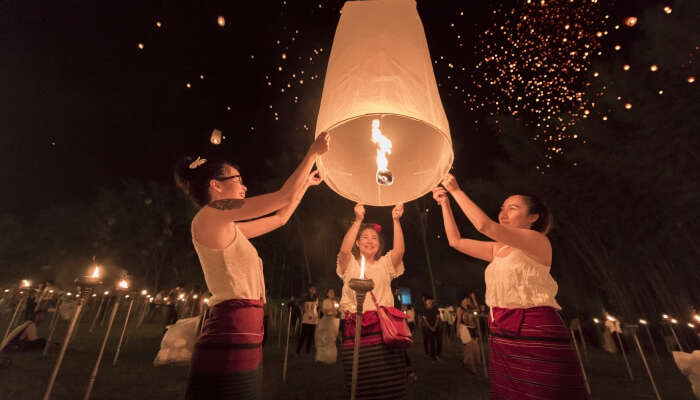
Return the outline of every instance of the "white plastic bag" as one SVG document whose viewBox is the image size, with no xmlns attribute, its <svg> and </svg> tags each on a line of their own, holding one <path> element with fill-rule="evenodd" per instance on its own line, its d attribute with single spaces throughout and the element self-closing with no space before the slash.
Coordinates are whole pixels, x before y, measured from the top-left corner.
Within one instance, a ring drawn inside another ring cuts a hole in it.
<svg viewBox="0 0 700 400">
<path fill-rule="evenodd" d="M 73 316 L 76 310 L 77 306 L 76 302 L 62 302 L 59 307 L 59 316 L 64 320 L 70 320 Z"/>
<path fill-rule="evenodd" d="M 191 359 L 198 333 L 199 316 L 179 320 L 174 324 L 166 326 L 166 331 L 161 342 L 161 347 L 153 362 L 154 366 L 159 366 L 174 363 L 189 363 Z"/>
<path fill-rule="evenodd" d="M 680 352 L 674 351 L 672 352 L 675 363 L 683 374 L 687 377 L 691 384 L 692 389 L 696 399 L 700 399 L 700 350 L 696 350 L 691 353 Z"/>
<path fill-rule="evenodd" d="M 323 316 L 316 327 L 315 336 L 316 361 L 332 364 L 337 361 L 337 350 L 336 343 L 339 327 L 339 319 L 331 316 Z"/>
</svg>

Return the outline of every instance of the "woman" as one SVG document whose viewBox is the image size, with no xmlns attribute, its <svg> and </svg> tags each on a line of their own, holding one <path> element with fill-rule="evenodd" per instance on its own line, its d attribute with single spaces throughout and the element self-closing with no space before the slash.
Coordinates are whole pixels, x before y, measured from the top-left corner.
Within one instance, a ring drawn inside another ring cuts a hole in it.
<svg viewBox="0 0 700 400">
<path fill-rule="evenodd" d="M 319 322 L 315 333 L 316 361 L 332 364 L 336 362 L 337 358 L 337 352 L 336 341 L 338 334 L 339 327 L 338 310 L 339 305 L 338 300 L 335 296 L 334 288 L 328 289 L 326 297 L 321 304 L 322 317 Z"/>
<path fill-rule="evenodd" d="M 309 185 L 318 185 L 322 181 L 316 172 L 308 175 L 316 159 L 328 150 L 328 137 L 324 132 L 314 141 L 302 162 L 278 191 L 248 198 L 239 170 L 232 164 L 222 160 L 192 159 L 187 157 L 174 172 L 177 184 L 200 209 L 191 222 L 192 240 L 200 262 L 208 289 L 212 295 L 209 301 L 210 315 L 204 324 L 202 334 L 195 345 L 186 397 L 190 399 L 255 399 L 260 397 L 263 327 L 263 307 L 265 292 L 262 264 L 256 250 L 248 240 L 283 226 L 292 214 Z"/>
<path fill-rule="evenodd" d="M 450 246 L 467 255 L 490 262 L 485 271 L 486 291 L 486 302 L 490 309 L 490 381 L 493 399 L 586 399 L 584 383 L 568 331 L 557 311 L 561 309 L 555 298 L 559 286 L 550 275 L 552 249 L 547 234 L 552 226 L 552 218 L 548 209 L 534 196 L 512 195 L 504 201 L 496 222 L 490 219 L 461 189 L 453 176 L 448 174 L 441 186 L 433 189 L 433 196 L 441 206 L 445 229 Z M 455 222 L 446 190 L 455 200 L 474 227 L 493 241 L 482 241 L 462 238 Z"/>
<path fill-rule="evenodd" d="M 381 226 L 374 224 L 363 224 L 365 210 L 363 205 L 357 204 L 354 208 L 355 218 L 344 237 L 338 256 L 336 272 L 343 282 L 340 310 L 346 313 L 342 356 L 346 387 L 350 390 L 354 341 L 355 321 L 357 306 L 355 292 L 348 286 L 351 279 L 360 277 L 361 257 L 365 260 L 365 278 L 374 280 L 374 288 L 372 292 L 380 306 L 393 307 L 394 303 L 391 287 L 391 280 L 403 274 L 404 266 L 402 259 L 405 250 L 403 232 L 399 221 L 403 213 L 403 204 L 397 205 L 392 209 L 393 229 L 393 249 L 383 255 L 383 242 L 380 234 Z M 359 368 L 356 391 L 357 399 L 406 398 L 406 362 L 403 350 L 393 350 L 382 344 L 381 331 L 374 301 L 368 292 L 363 305 L 360 351 L 360 362 L 363 368 Z"/>
<path fill-rule="evenodd" d="M 476 336 L 474 335 L 475 331 L 474 316 L 471 310 L 471 299 L 465 296 L 461 301 L 457 311 L 457 334 L 462 344 L 463 356 L 462 362 L 465 367 L 469 368 L 469 371 L 475 375 L 478 374 L 476 367 L 479 362 L 479 350 Z"/>
</svg>

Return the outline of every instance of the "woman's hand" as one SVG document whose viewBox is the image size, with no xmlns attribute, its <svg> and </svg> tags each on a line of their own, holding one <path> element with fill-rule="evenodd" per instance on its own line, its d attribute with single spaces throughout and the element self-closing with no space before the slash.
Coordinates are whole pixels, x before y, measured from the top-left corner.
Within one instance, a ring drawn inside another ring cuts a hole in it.
<svg viewBox="0 0 700 400">
<path fill-rule="evenodd" d="M 401 218 L 403 214 L 404 210 L 403 202 L 399 204 L 395 205 L 393 209 L 392 210 L 392 218 L 393 220 L 397 220 Z"/>
<path fill-rule="evenodd" d="M 329 147 L 329 140 L 330 138 L 327 132 L 323 132 L 319 134 L 319 135 L 312 144 L 309 149 L 309 152 L 317 157 L 323 154 L 328 151 Z"/>
<path fill-rule="evenodd" d="M 323 177 L 320 171 L 321 170 L 314 170 L 309 174 L 307 182 L 308 186 L 316 186 L 323 182 Z"/>
<path fill-rule="evenodd" d="M 437 203 L 441 206 L 445 205 L 448 200 L 447 192 L 446 192 L 445 188 L 439 186 L 432 189 L 433 197 Z"/>
<path fill-rule="evenodd" d="M 358 203 L 357 203 L 354 208 L 355 218 L 357 221 L 361 221 L 364 219 L 365 213 L 365 209 L 363 205 Z"/>
<path fill-rule="evenodd" d="M 461 190 L 457 181 L 453 175 L 448 173 L 441 183 L 445 188 L 448 192 L 453 192 Z"/>
</svg>

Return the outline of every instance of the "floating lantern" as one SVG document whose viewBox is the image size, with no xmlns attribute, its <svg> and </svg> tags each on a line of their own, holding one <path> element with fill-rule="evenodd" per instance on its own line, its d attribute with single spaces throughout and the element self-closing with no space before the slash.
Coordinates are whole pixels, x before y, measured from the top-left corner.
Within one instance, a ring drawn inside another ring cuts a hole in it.
<svg viewBox="0 0 700 400">
<path fill-rule="evenodd" d="M 226 20 L 224 16 L 218 16 L 217 20 L 217 24 L 221 27 L 224 27 L 226 24 Z"/>
<path fill-rule="evenodd" d="M 691 76 L 687 77 L 687 82 L 689 83 L 693 83 L 695 82 L 695 78 L 694 76 Z"/>
<path fill-rule="evenodd" d="M 318 164 L 329 187 L 344 197 L 367 205 L 384 206 L 409 201 L 424 195 L 437 185 L 450 169 L 453 159 L 453 153 L 449 127 L 439 94 L 423 27 L 417 12 L 415 0 L 378 0 L 374 1 L 349 1 L 344 4 L 331 49 L 316 126 L 316 136 L 325 131 L 332 137 L 330 150 L 320 158 Z M 379 152 L 382 148 L 390 167 L 381 171 Z M 383 139 L 377 142 L 375 133 L 381 133 Z"/>
<path fill-rule="evenodd" d="M 665 6 L 664 9 L 663 9 L 666 14 L 670 14 L 672 12 L 672 8 L 668 6 Z"/>
<path fill-rule="evenodd" d="M 31 286 L 31 282 L 30 281 L 25 279 L 26 280 L 22 280 L 22 287 L 29 287 Z"/>
<path fill-rule="evenodd" d="M 625 19 L 624 22 L 626 26 L 631 27 L 635 26 L 637 22 L 638 21 L 636 17 L 629 17 Z"/>
<path fill-rule="evenodd" d="M 222 133 L 223 132 L 218 129 L 214 129 L 211 134 L 210 137 L 210 142 L 215 145 L 217 145 L 221 144 L 222 138 Z"/>
<path fill-rule="evenodd" d="M 144 44 L 142 43 L 138 43 L 137 47 L 142 50 L 144 49 Z"/>
<path fill-rule="evenodd" d="M 128 282 L 126 280 L 122 279 L 118 284 L 118 289 L 123 290 L 128 289 Z"/>
<path fill-rule="evenodd" d="M 658 66 L 655 64 L 654 64 L 650 66 L 650 70 L 653 72 L 659 71 L 658 70 Z"/>
</svg>

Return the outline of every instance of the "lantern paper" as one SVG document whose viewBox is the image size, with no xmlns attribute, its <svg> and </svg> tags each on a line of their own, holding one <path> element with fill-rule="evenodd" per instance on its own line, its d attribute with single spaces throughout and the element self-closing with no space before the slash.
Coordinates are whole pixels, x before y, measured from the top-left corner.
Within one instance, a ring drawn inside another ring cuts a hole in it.
<svg viewBox="0 0 700 400">
<path fill-rule="evenodd" d="M 210 137 L 210 142 L 215 145 L 217 145 L 221 144 L 222 138 L 222 132 L 218 129 L 214 129 L 211 134 Z"/>
<path fill-rule="evenodd" d="M 448 172 L 453 162 L 453 151 L 448 122 L 440 99 L 422 23 L 417 13 L 415 0 L 375 0 L 371 1 L 349 1 L 344 4 L 334 39 L 327 68 L 315 134 L 327 131 L 332 139 L 330 149 L 318 162 L 326 183 L 341 196 L 367 205 L 384 206 L 413 200 L 430 191 Z M 377 144 L 372 141 L 372 122 L 378 118 L 382 135 L 392 141 L 391 153 L 387 154 L 389 170 L 394 181 L 389 185 L 378 185 L 377 180 Z"/>
</svg>

